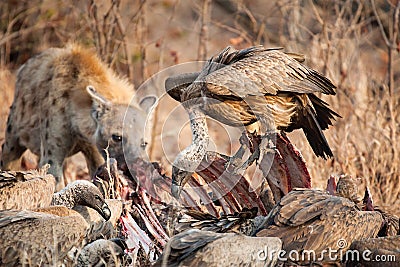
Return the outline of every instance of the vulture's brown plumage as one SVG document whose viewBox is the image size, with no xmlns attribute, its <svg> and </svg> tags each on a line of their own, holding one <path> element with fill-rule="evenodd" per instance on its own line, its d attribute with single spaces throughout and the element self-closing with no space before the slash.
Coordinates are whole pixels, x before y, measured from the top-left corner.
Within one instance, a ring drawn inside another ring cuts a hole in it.
<svg viewBox="0 0 400 267">
<path fill-rule="evenodd" d="M 85 237 L 85 242 L 91 242 L 100 238 L 103 239 L 108 239 L 113 238 L 117 236 L 116 226 L 119 219 L 122 213 L 123 207 L 122 200 L 112 199 L 105 199 L 105 203 L 106 203 L 111 212 L 111 216 L 107 221 L 97 212 L 91 208 L 87 206 L 83 206 L 79 205 L 73 208 L 76 211 L 82 216 L 90 226 L 90 230 L 88 232 Z"/>
<path fill-rule="evenodd" d="M 190 228 L 220 232 L 238 232 L 249 235 L 262 237 L 271 236 L 281 238 L 283 245 L 283 249 L 287 254 L 282 256 L 288 258 L 288 254 L 291 250 L 294 256 L 300 255 L 291 261 L 297 264 L 339 262 L 341 257 L 353 241 L 365 238 L 374 238 L 378 236 L 397 235 L 399 231 L 399 218 L 378 210 L 370 210 L 369 200 L 371 198 L 367 189 L 363 205 L 357 196 L 358 190 L 356 180 L 344 175 L 339 180 L 336 189 L 336 183 L 332 187 L 333 177 L 328 182 L 331 193 L 315 189 L 295 189 L 282 198 L 267 216 L 259 216 L 247 210 L 231 215 L 225 215 L 219 218 L 196 211 L 190 211 L 186 213 L 193 218 L 182 218 L 177 227 L 178 231 Z M 328 258 L 328 249 L 337 250 L 336 260 Z M 308 261 L 308 255 L 304 253 L 304 260 L 302 256 L 302 251 L 314 251 L 315 257 Z M 351 200 L 342 196 L 350 197 Z"/>
<path fill-rule="evenodd" d="M 50 205 L 55 188 L 55 178 L 50 174 L 46 174 L 49 165 L 45 165 L 38 171 L 34 170 L 24 171 L 0 171 L 0 210 L 9 209 L 33 209 L 42 207 L 46 207 Z"/>
<path fill-rule="evenodd" d="M 330 80 L 314 70 L 300 63 L 305 59 L 300 55 L 283 52 L 279 49 L 268 49 L 261 46 L 240 50 L 236 50 L 228 47 L 219 54 L 211 58 L 199 73 L 189 73 L 171 77 L 166 80 L 166 90 L 174 99 L 182 103 L 188 112 L 190 117 L 193 137 L 192 145 L 181 152 L 175 160 L 173 168 L 173 183 L 172 191 L 175 196 L 180 192 L 176 186 L 183 186 L 186 181 L 204 155 L 208 142 L 208 133 L 203 113 L 225 124 L 236 127 L 247 126 L 258 121 L 263 129 L 264 134 L 280 130 L 289 132 L 296 129 L 302 129 L 315 154 L 323 158 L 332 157 L 333 154 L 322 131 L 328 128 L 336 117 L 341 117 L 329 108 L 327 103 L 320 99 L 316 94 L 336 95 L 335 87 Z M 265 143 L 259 149 L 263 148 L 269 143 Z"/>
<path fill-rule="evenodd" d="M 0 235 L 2 239 L 0 243 L 0 266 L 19 266 L 23 265 L 34 266 L 56 266 L 61 263 L 71 248 L 82 241 L 89 226 L 80 214 L 63 206 L 52 206 L 54 207 L 42 208 L 41 212 L 22 210 L 23 211 L 11 210 L 0 211 Z"/>
<path fill-rule="evenodd" d="M 83 205 L 94 209 L 106 220 L 110 219 L 111 212 L 99 190 L 93 183 L 83 180 L 78 180 L 71 183 L 58 193 L 52 194 L 51 206 L 38 208 L 31 210 L 6 210 L 0 211 L 0 235 L 2 239 L 0 243 L 0 266 L 17 266 L 26 264 L 34 266 L 41 265 L 49 265 L 54 266 L 60 263 L 72 247 L 81 245 L 89 229 L 89 225 L 86 221 L 77 211 L 70 210 L 78 205 Z"/>
<path fill-rule="evenodd" d="M 209 231 L 203 231 L 195 229 L 191 229 L 174 236 L 170 239 L 164 250 L 163 254 L 159 258 L 155 266 L 208 266 L 212 267 L 223 266 L 274 266 L 277 260 L 279 250 L 281 249 L 282 243 L 278 238 L 264 237 L 251 237 L 239 234 L 229 233 L 217 233 Z M 275 253 L 270 252 L 275 251 Z"/>
<path fill-rule="evenodd" d="M 256 236 L 272 236 L 279 237 L 283 243 L 283 249 L 286 251 L 296 251 L 301 255 L 302 251 L 314 251 L 316 257 L 310 261 L 307 257 L 297 259 L 295 263 L 307 264 L 314 261 L 327 262 L 340 261 L 340 253 L 346 251 L 354 240 L 377 237 L 379 232 L 387 222 L 386 214 L 378 211 L 363 211 L 352 201 L 346 198 L 331 195 L 323 191 L 312 189 L 294 189 L 279 202 L 271 212 L 265 222 L 257 232 Z M 329 257 L 327 252 L 329 249 L 338 251 L 336 260 Z"/>
<path fill-rule="evenodd" d="M 114 267 L 125 266 L 132 261 L 130 257 L 125 253 L 125 249 L 127 249 L 127 246 L 124 240 L 116 238 L 108 240 L 104 239 L 99 239 L 91 243 L 86 245 L 79 253 L 75 266 L 79 267 L 96 266 L 101 266 Z"/>
<path fill-rule="evenodd" d="M 359 266 L 368 267 L 380 267 L 378 266 L 387 267 L 391 267 L 400 266 L 400 232 L 395 236 L 382 237 L 354 241 L 349 248 L 353 252 L 347 254 L 345 259 L 347 267 Z"/>
<path fill-rule="evenodd" d="M 249 236 L 252 235 L 262 222 L 266 220 L 264 216 L 257 216 L 258 208 L 249 209 L 245 208 L 238 212 L 233 213 L 235 214 L 222 215 L 221 217 L 217 218 L 210 214 L 195 210 L 189 210 L 185 212 L 185 216 L 189 216 L 180 219 L 175 229 L 178 233 L 190 229 L 197 229 L 205 231 L 210 231 L 220 233 L 232 232 L 244 234 Z"/>
<path fill-rule="evenodd" d="M 81 205 L 89 207 L 97 211 L 104 219 L 108 220 L 111 215 L 108 207 L 100 190 L 91 182 L 84 180 L 77 180 L 69 184 L 59 192 L 54 193 L 55 183 L 55 178 L 50 174 L 46 174 L 49 165 L 46 165 L 38 171 L 34 170 L 26 171 L 0 171 L 0 209 L 14 209 L 19 210 L 23 209 L 32 210 L 47 207 L 51 205 L 61 205 L 71 209 L 77 205 Z"/>
<path fill-rule="evenodd" d="M 111 215 L 111 211 L 107 205 L 101 192 L 93 183 L 86 180 L 77 180 L 70 183 L 64 188 L 60 191 L 53 194 L 51 205 L 60 205 L 65 206 L 71 209 L 79 205 L 86 206 L 91 208 L 95 210 L 106 220 L 110 219 Z"/>
</svg>

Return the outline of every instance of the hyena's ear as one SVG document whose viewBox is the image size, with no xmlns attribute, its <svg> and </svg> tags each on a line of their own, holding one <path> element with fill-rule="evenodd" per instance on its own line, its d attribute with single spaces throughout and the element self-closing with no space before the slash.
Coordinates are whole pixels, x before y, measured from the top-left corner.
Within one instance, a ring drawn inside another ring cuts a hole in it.
<svg viewBox="0 0 400 267">
<path fill-rule="evenodd" d="M 96 120 L 97 120 L 106 112 L 110 109 L 112 104 L 107 100 L 100 94 L 97 92 L 93 86 L 90 85 L 85 88 L 91 97 L 93 102 L 92 107 L 92 117 Z"/>
<path fill-rule="evenodd" d="M 157 99 L 155 96 L 147 96 L 140 100 L 139 106 L 147 113 L 149 113 L 150 110 L 155 103 Z"/>
</svg>

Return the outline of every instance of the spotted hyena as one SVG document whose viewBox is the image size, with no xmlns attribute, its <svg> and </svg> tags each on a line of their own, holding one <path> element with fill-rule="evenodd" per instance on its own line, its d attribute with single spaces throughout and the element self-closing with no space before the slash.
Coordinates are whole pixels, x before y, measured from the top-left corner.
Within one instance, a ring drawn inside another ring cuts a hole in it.
<svg viewBox="0 0 400 267">
<path fill-rule="evenodd" d="M 20 159 L 23 152 L 27 149 L 40 156 L 39 166 L 50 163 L 49 172 L 57 178 L 57 190 L 64 186 L 62 167 L 65 158 L 81 151 L 85 156 L 90 175 L 104 162 L 106 147 L 110 156 L 115 158 L 119 161 L 129 158 L 144 157 L 146 143 L 143 130 L 149 108 L 154 104 L 155 98 L 151 96 L 146 97 L 136 104 L 130 103 L 134 92 L 131 84 L 116 75 L 113 71 L 100 61 L 96 54 L 77 45 L 69 45 L 65 48 L 51 48 L 32 58 L 18 70 L 16 83 L 15 96 L 7 122 L 6 135 L 2 150 L 1 168 L 7 170 L 20 168 Z"/>
</svg>

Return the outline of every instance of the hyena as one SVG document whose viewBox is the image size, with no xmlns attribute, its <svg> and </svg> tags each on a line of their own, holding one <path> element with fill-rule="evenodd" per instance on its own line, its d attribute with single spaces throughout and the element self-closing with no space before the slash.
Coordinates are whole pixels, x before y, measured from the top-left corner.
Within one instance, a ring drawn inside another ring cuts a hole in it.
<svg viewBox="0 0 400 267">
<path fill-rule="evenodd" d="M 27 148 L 40 157 L 39 165 L 50 164 L 49 172 L 57 178 L 57 191 L 64 186 L 62 166 L 65 158 L 81 151 L 85 156 L 89 171 L 91 176 L 104 161 L 107 149 L 110 157 L 116 158 L 119 162 L 145 156 L 146 142 L 143 131 L 146 120 L 147 113 L 156 100 L 154 96 L 146 96 L 138 103 L 132 104 L 131 100 L 134 93 L 133 86 L 125 79 L 118 76 L 98 58 L 95 53 L 75 44 L 71 44 L 63 48 L 51 48 L 28 60 L 18 71 L 15 92 L 15 96 L 8 119 L 5 140 L 2 149 L 1 168 L 5 170 L 14 170 L 20 168 L 20 157 Z"/>
</svg>

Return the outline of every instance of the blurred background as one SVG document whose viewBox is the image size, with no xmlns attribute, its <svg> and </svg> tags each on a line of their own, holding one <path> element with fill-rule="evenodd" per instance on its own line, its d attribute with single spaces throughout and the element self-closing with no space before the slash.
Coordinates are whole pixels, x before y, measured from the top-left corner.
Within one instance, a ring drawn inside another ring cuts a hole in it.
<svg viewBox="0 0 400 267">
<path fill-rule="evenodd" d="M 49 47 L 61 47 L 70 42 L 76 42 L 97 51 L 102 60 L 121 75 L 127 76 L 137 89 L 155 74 L 173 65 L 207 59 L 229 45 L 238 49 L 259 44 L 269 47 L 283 47 L 288 51 L 305 54 L 306 64 L 330 78 L 337 87 L 337 96 L 324 99 L 343 117 L 325 133 L 336 158 L 326 161 L 315 157 L 302 132 L 293 132 L 288 136 L 301 152 L 307 163 L 314 187 L 324 188 L 330 175 L 346 174 L 360 178 L 360 195 L 366 184 L 371 188 L 375 203 L 400 215 L 400 161 L 399 157 L 400 139 L 399 135 L 400 63 L 399 19 L 400 1 L 396 0 L 276 0 L 243 0 L 239 1 L 223 0 L 182 1 L 176 0 L 114 0 L 73 0 L 69 1 L 53 0 L 0 0 L 0 144 L 4 139 L 4 133 L 8 112 L 13 99 L 16 70 L 29 58 Z M 153 161 L 160 161 L 166 170 L 170 171 L 170 162 L 179 151 L 191 142 L 190 129 L 187 125 L 178 126 L 180 134 L 171 136 L 164 125 L 176 128 L 173 120 L 168 121 L 177 104 L 166 97 L 155 111 L 154 124 L 149 134 L 151 139 L 150 156 Z M 213 142 L 212 148 L 228 155 L 238 147 L 237 140 L 240 133 L 210 120 L 209 125 Z M 68 179 L 87 178 L 86 169 L 81 160 L 71 158 L 64 168 Z M 24 161 L 25 167 L 35 167 L 36 157 L 27 154 Z M 250 179 L 258 179 L 253 167 L 249 172 Z M 161 94 L 163 89 L 162 82 L 155 89 Z"/>
</svg>

